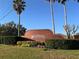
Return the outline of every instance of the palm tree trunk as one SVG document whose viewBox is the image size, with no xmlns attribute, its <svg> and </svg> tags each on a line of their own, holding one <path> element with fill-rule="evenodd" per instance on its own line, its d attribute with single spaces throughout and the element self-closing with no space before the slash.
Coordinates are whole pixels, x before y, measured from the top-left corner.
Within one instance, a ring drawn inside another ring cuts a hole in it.
<svg viewBox="0 0 79 59">
<path fill-rule="evenodd" d="M 64 5 L 64 26 L 68 25 L 67 24 L 67 16 L 66 5 Z"/>
<path fill-rule="evenodd" d="M 55 35 L 55 28 L 54 17 L 54 11 L 53 7 L 52 0 L 50 0 L 50 4 L 51 16 L 52 20 L 53 24 L 52 22 L 53 26 L 53 32 Z"/>
<path fill-rule="evenodd" d="M 68 25 L 67 22 L 67 16 L 66 5 L 64 3 L 64 26 L 66 30 Z M 69 38 L 67 31 L 65 31 L 67 35 L 67 38 Z"/>
<path fill-rule="evenodd" d="M 18 37 L 20 37 L 20 13 L 18 16 L 19 18 L 18 29 Z"/>
</svg>

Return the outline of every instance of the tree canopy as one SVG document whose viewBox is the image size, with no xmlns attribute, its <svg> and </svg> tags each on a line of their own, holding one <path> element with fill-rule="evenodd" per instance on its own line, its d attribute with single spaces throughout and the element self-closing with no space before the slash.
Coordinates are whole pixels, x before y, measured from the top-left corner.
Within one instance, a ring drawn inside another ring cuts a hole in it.
<svg viewBox="0 0 79 59">
<path fill-rule="evenodd" d="M 4 24 L 0 24 L 0 36 L 17 36 L 18 32 L 18 25 L 16 24 L 12 21 Z M 25 32 L 26 30 L 26 28 L 21 25 L 20 26 L 20 32 L 22 36 Z"/>
</svg>

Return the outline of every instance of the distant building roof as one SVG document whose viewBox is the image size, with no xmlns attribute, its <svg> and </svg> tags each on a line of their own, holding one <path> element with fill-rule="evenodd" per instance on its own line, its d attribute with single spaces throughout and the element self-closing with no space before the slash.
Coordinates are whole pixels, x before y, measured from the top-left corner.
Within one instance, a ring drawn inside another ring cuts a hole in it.
<svg viewBox="0 0 79 59">
<path fill-rule="evenodd" d="M 48 29 L 39 29 L 37 30 L 30 30 L 26 31 L 25 35 L 23 36 L 26 38 L 31 39 L 35 41 L 43 42 L 49 39 L 53 39 L 54 38 L 59 39 L 63 39 L 64 37 L 64 35 L 55 34 L 55 36 L 52 31 Z"/>
<path fill-rule="evenodd" d="M 27 38 L 37 41 L 41 41 L 42 42 L 47 40 L 48 39 L 52 39 L 53 33 L 51 30 L 45 29 L 40 29 L 38 30 L 30 30 L 26 31 L 25 35 L 23 35 Z"/>
</svg>

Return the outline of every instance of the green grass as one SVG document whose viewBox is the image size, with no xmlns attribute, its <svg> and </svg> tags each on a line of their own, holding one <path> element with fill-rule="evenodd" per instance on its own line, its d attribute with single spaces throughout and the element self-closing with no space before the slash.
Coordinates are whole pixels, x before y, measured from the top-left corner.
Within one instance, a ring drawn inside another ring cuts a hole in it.
<svg viewBox="0 0 79 59">
<path fill-rule="evenodd" d="M 56 50 L 44 51 L 44 49 L 38 48 L 22 47 L 14 46 L 3 45 L 0 45 L 0 59 L 79 59 L 79 50 Z"/>
</svg>

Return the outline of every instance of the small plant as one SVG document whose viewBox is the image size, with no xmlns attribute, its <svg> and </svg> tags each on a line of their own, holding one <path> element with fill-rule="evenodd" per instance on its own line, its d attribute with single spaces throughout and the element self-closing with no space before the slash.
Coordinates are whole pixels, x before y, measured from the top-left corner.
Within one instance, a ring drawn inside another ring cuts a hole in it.
<svg viewBox="0 0 79 59">
<path fill-rule="evenodd" d="M 19 46 L 23 45 L 22 44 L 22 41 L 18 41 L 17 44 Z"/>
<path fill-rule="evenodd" d="M 22 42 L 21 46 L 24 47 L 30 47 L 30 43 L 27 41 L 22 41 Z"/>
</svg>

